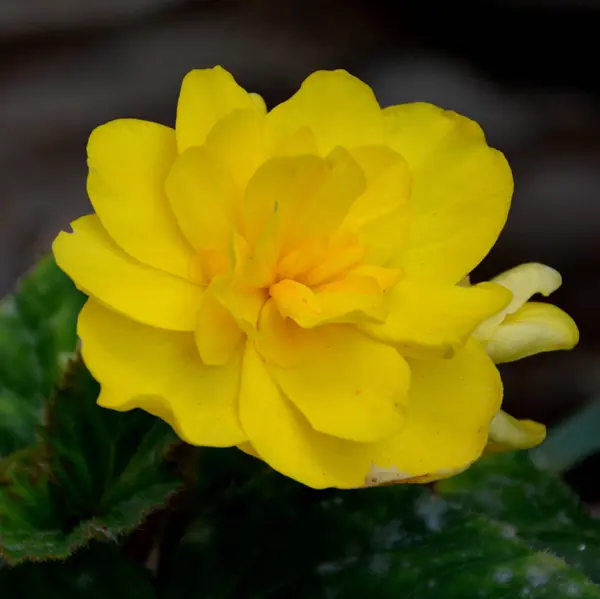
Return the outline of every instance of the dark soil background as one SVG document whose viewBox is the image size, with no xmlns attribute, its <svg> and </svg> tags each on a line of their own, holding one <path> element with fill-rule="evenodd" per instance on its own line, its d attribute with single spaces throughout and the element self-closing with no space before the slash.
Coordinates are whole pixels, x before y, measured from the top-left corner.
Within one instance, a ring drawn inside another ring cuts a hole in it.
<svg viewBox="0 0 600 599">
<path fill-rule="evenodd" d="M 247 88 L 263 94 L 270 105 L 287 98 L 311 71 L 323 68 L 346 68 L 370 83 L 383 105 L 420 100 L 432 102 L 476 119 L 485 129 L 490 143 L 505 152 L 515 173 L 516 192 L 509 224 L 496 248 L 475 275 L 482 279 L 524 261 L 542 261 L 561 270 L 565 285 L 551 299 L 572 314 L 580 326 L 583 341 L 575 352 L 538 356 L 504 368 L 507 407 L 516 415 L 555 424 L 600 393 L 600 321 L 597 310 L 600 287 L 600 77 L 597 63 L 600 1 L 554 0 L 471 1 L 323 0 L 0 0 L 0 294 L 46 250 L 55 234 L 72 219 L 90 210 L 85 192 L 85 142 L 92 128 L 116 117 L 140 117 L 172 125 L 180 82 L 189 69 L 223 64 Z M 590 459 L 568 478 L 591 501 L 600 499 L 599 459 Z"/>
</svg>

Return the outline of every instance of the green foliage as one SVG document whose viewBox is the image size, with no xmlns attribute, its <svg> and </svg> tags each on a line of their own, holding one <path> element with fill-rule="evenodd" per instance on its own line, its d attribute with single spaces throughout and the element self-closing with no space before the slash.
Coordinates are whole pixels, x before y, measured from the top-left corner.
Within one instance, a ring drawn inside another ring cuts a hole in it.
<svg viewBox="0 0 600 599">
<path fill-rule="evenodd" d="M 50 403 L 48 422 L 43 431 L 44 441 L 42 446 L 25 450 L 6 460 L 10 465 L 4 476 L 6 482 L 0 489 L 0 546 L 3 556 L 13 562 L 29 559 L 53 559 L 65 557 L 93 538 L 113 542 L 122 534 L 133 530 L 149 513 L 162 506 L 181 486 L 181 479 L 164 464 L 168 449 L 177 441 L 167 425 L 142 412 L 119 413 L 101 409 L 94 404 L 98 391 L 96 384 L 80 362 L 76 362 L 65 383 Z"/>
<path fill-rule="evenodd" d="M 69 362 L 64 356 L 75 357 L 75 310 L 81 306 L 81 296 L 50 262 L 45 262 L 23 286 L 13 302 L 20 307 L 18 320 L 12 314 L 10 322 L 22 324 L 4 328 L 2 342 L 10 348 L 19 347 L 18 351 L 7 351 L 18 367 L 19 357 L 29 358 L 37 365 L 36 386 L 19 385 L 8 376 L 12 389 L 18 389 L 21 396 L 4 395 L 4 402 L 16 401 L 12 414 L 18 414 L 19 441 L 29 440 L 32 444 L 0 460 L 0 553 L 10 562 L 63 558 L 93 538 L 114 542 L 121 535 L 132 530 L 151 512 L 164 505 L 168 498 L 181 487 L 181 479 L 165 465 L 165 458 L 169 449 L 178 440 L 168 426 L 143 412 L 119 413 L 99 408 L 95 402 L 100 388 L 80 361 Z M 55 309 L 59 303 L 53 293 L 62 298 L 70 313 Z M 4 444 L 17 446 L 16 437 L 12 437 Z M 4 364 L 6 372 L 15 373 Z"/>
<path fill-rule="evenodd" d="M 513 521 L 503 519 L 507 512 L 488 515 L 472 508 L 470 495 L 461 498 L 458 489 L 469 484 L 469 478 L 456 477 L 453 492 L 434 493 L 430 487 L 392 486 L 354 491 L 312 491 L 274 474 L 266 476 L 260 470 L 251 481 L 230 487 L 221 494 L 221 500 L 198 517 L 175 552 L 169 552 L 161 578 L 163 595 L 169 599 L 199 596 L 259 598 L 273 597 L 300 598 L 410 597 L 415 599 L 440 598 L 456 599 L 521 597 L 557 599 L 573 597 L 600 598 L 600 591 L 578 567 L 582 562 L 572 563 L 554 555 L 551 548 L 562 540 L 548 536 L 546 547 L 533 543 L 528 534 L 520 535 Z M 532 497 L 506 495 L 508 513 L 530 521 L 530 529 L 543 528 L 547 512 L 531 510 Z M 574 538 L 590 522 L 559 482 L 552 483 L 561 490 L 554 509 L 563 510 L 563 497 L 569 496 L 569 513 L 580 518 L 572 530 Z M 536 470 L 520 455 L 513 464 L 514 487 L 525 484 Z M 482 462 L 472 480 L 480 477 L 481 493 L 495 494 L 482 472 L 492 477 L 496 465 L 493 459 Z M 251 459 L 241 455 L 248 471 L 258 467 Z M 538 492 L 545 493 L 549 487 L 541 487 Z M 544 499 L 551 507 L 552 497 Z M 519 454 L 510 454 L 508 462 Z"/>
<path fill-rule="evenodd" d="M 535 467 L 527 453 L 512 453 L 490 455 L 459 476 L 438 483 L 438 490 L 454 504 L 467 513 L 493 519 L 502 523 L 507 534 L 518 536 L 538 550 L 551 552 L 564 559 L 571 565 L 582 570 L 596 583 L 600 583 L 600 521 L 590 518 L 584 511 L 579 501 L 567 486 L 556 476 Z"/>
<path fill-rule="evenodd" d="M 59 270 L 51 259 L 45 259 L 38 266 L 21 284 L 18 293 L 3 300 L 0 304 L 0 457 L 36 442 L 36 428 L 42 421 L 46 402 L 54 385 L 58 382 L 76 347 L 76 317 L 86 298 L 76 290 L 70 280 Z"/>
</svg>

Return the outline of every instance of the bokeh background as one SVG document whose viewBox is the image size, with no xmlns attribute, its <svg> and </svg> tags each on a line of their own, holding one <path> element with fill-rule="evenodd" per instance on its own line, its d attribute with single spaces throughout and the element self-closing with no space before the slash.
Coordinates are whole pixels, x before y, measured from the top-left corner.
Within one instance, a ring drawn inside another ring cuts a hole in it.
<svg viewBox="0 0 600 599">
<path fill-rule="evenodd" d="M 474 276 L 482 280 L 523 261 L 542 261 L 561 270 L 565 285 L 551 299 L 576 317 L 583 338 L 577 351 L 538 356 L 504 368 L 507 407 L 516 415 L 555 424 L 600 393 L 600 321 L 596 312 L 600 295 L 600 78 L 591 58 L 599 53 L 600 1 L 556 0 L 439 1 L 353 0 L 0 0 L 0 293 L 4 293 L 48 248 L 53 236 L 72 219 L 90 210 L 85 191 L 85 142 L 92 128 L 116 117 L 139 117 L 173 125 L 178 88 L 187 70 L 220 64 L 231 70 L 242 85 L 263 95 L 270 106 L 288 97 L 312 70 L 344 67 L 370 83 L 382 105 L 425 100 L 470 116 L 482 125 L 491 144 L 506 153 L 516 178 L 516 192 L 508 225 L 496 248 Z M 600 497 L 598 485 L 586 482 L 597 469 L 593 459 L 572 475 L 575 485 L 592 501 Z"/>
</svg>

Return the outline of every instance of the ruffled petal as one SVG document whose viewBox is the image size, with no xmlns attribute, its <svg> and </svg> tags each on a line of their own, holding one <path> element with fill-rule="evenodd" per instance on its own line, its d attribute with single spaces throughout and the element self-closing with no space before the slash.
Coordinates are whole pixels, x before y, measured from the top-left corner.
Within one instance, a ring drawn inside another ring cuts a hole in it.
<svg viewBox="0 0 600 599">
<path fill-rule="evenodd" d="M 489 147 L 479 126 L 469 119 L 424 103 L 393 106 L 383 111 L 388 144 L 405 158 L 412 173 L 411 222 L 407 240 L 402 253 L 394 259 L 394 264 L 403 268 L 409 276 L 431 281 L 457 283 L 473 270 L 492 247 L 505 223 L 513 191 L 513 181 L 510 167 L 501 153 Z"/>
<path fill-rule="evenodd" d="M 259 325 L 259 331 L 267 330 L 259 339 L 259 348 L 267 359 L 282 354 L 286 356 L 283 368 L 277 361 L 268 363 L 268 369 L 282 391 L 297 407 L 316 431 L 359 442 L 371 442 L 385 438 L 400 430 L 404 421 L 403 412 L 406 405 L 410 376 L 406 361 L 392 348 L 367 338 L 348 326 L 335 325 L 306 330 L 281 317 L 270 302 L 265 306 Z"/>
<path fill-rule="evenodd" d="M 383 342 L 394 345 L 400 352 L 409 355 L 447 357 L 463 345 L 477 325 L 497 312 L 507 305 L 511 298 L 511 293 L 501 286 L 488 283 L 469 288 L 460 286 L 436 285 L 408 280 L 402 280 L 385 294 L 384 306 L 388 313 L 387 321 L 380 323 L 362 323 L 358 325 L 361 331 Z"/>
<path fill-rule="evenodd" d="M 142 264 L 130 257 L 113 242 L 96 215 L 82 217 L 72 223 L 73 233 L 61 232 L 53 243 L 53 251 L 57 263 L 73 280 L 80 289 L 116 311 L 145 324 L 180 331 L 194 331 L 196 324 L 196 316 L 202 295 L 201 288 L 183 279 Z"/>
<path fill-rule="evenodd" d="M 131 256 L 145 264 L 185 278 L 189 277 L 189 270 L 193 252 L 178 226 L 170 207 L 164 189 L 165 179 L 177 155 L 175 133 L 172 129 L 154 123 L 131 119 L 122 119 L 110 122 L 95 129 L 90 136 L 87 147 L 89 173 L 87 181 L 87 190 L 92 204 L 104 227 L 117 244 Z"/>
<path fill-rule="evenodd" d="M 89 300 L 79 315 L 78 332 L 82 342 L 82 352 L 85 363 L 103 388 L 98 403 L 104 407 L 122 411 L 141 408 L 166 420 L 184 441 L 195 445 L 218 446 L 236 445 L 246 440 L 237 416 L 242 349 L 236 352 L 227 363 L 221 366 L 206 366 L 200 359 L 192 334 L 167 331 L 142 325 L 108 310 L 93 300 Z"/>
<path fill-rule="evenodd" d="M 325 155 L 338 146 L 349 148 L 366 145 L 381 144 L 383 140 L 383 126 L 381 110 L 370 87 L 345 71 L 319 71 L 310 75 L 303 83 L 298 92 L 288 100 L 274 108 L 267 116 L 266 124 L 270 147 L 275 149 L 289 136 L 306 127 L 314 133 L 321 155 Z"/>
<path fill-rule="evenodd" d="M 498 371 L 481 346 L 471 339 L 451 360 L 409 360 L 412 377 L 406 423 L 404 427 L 396 436 L 373 445 L 371 472 L 367 478 L 367 484 L 378 484 L 382 482 L 415 482 L 415 477 L 421 482 L 447 476 L 465 468 L 480 456 L 486 444 L 489 424 L 500 408 L 502 397 L 502 384 Z"/>
<path fill-rule="evenodd" d="M 316 432 L 298 410 L 282 393 L 267 371 L 261 357 L 250 342 L 245 349 L 240 396 L 240 418 L 254 454 L 259 456 L 277 471 L 313 488 L 325 488 L 329 487 L 352 488 L 360 486 L 369 467 L 368 445 L 347 441 Z"/>
<path fill-rule="evenodd" d="M 546 297 L 550 295 L 562 285 L 562 278 L 559 272 L 548 266 L 537 263 L 526 263 L 504 272 L 494 278 L 491 282 L 501 285 L 511 291 L 513 295 L 511 302 L 501 311 L 480 325 L 473 335 L 480 340 L 489 339 L 507 315 L 515 313 L 534 295 L 539 293 Z"/>
<path fill-rule="evenodd" d="M 200 146 L 204 144 L 211 129 L 222 119 L 236 110 L 254 110 L 260 113 L 264 111 L 263 106 L 241 87 L 237 84 L 232 75 L 220 66 L 209 69 L 194 70 L 188 73 L 183 80 L 177 108 L 176 129 L 178 150 L 182 153 L 191 146 Z"/>
<path fill-rule="evenodd" d="M 579 332 L 576 324 L 572 318 L 562 310 L 554 305 L 534 302 L 528 302 L 517 311 L 507 316 L 504 321 L 494 332 L 491 338 L 484 342 L 484 347 L 495 363 L 502 363 L 511 362 L 543 352 L 572 349 L 579 342 Z"/>
</svg>

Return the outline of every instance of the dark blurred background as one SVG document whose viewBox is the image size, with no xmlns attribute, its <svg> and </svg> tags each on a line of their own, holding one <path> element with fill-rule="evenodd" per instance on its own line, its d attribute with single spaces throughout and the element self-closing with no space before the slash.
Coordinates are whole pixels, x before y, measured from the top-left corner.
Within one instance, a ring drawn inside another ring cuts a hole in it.
<svg viewBox="0 0 600 599">
<path fill-rule="evenodd" d="M 506 153 L 515 174 L 516 192 L 509 222 L 500 242 L 475 275 L 479 280 L 524 261 L 542 261 L 561 270 L 565 285 L 551 299 L 575 316 L 583 335 L 577 351 L 538 356 L 504 368 L 507 407 L 515 414 L 556 424 L 600 391 L 600 319 L 595 315 L 600 291 L 600 238 L 600 81 L 596 63 L 600 25 L 600 0 L 521 0 L 430 2 L 426 0 L 18 0 L 0 0 L 0 290 L 3 294 L 49 245 L 54 235 L 72 219 L 90 210 L 85 193 L 85 142 L 92 128 L 116 117 L 137 117 L 173 124 L 180 81 L 189 69 L 223 64 L 248 89 L 261 93 L 271 106 L 289 96 L 313 69 L 346 68 L 369 83 L 383 105 L 422 100 L 461 112 L 481 123 L 491 144 Z"/>
</svg>

